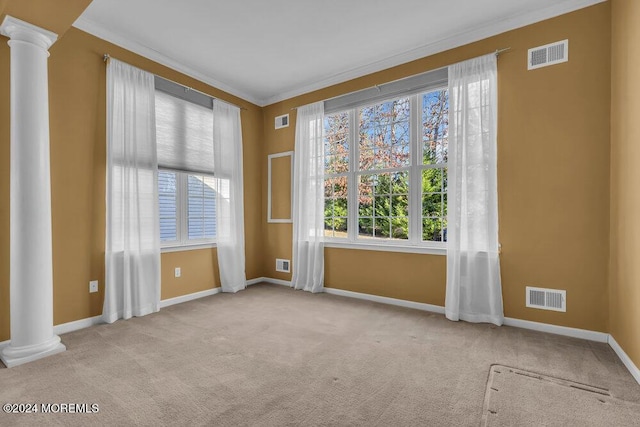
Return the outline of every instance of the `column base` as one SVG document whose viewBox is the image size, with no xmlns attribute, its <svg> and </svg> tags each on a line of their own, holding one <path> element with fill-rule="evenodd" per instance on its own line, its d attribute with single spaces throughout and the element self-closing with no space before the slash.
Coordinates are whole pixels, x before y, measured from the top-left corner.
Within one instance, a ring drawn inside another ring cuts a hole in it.
<svg viewBox="0 0 640 427">
<path fill-rule="evenodd" d="M 13 367 L 66 351 L 65 345 L 60 342 L 60 338 L 55 334 L 51 339 L 44 343 L 32 346 L 18 347 L 12 347 L 10 343 L 0 348 L 0 360 L 8 368 Z"/>
</svg>

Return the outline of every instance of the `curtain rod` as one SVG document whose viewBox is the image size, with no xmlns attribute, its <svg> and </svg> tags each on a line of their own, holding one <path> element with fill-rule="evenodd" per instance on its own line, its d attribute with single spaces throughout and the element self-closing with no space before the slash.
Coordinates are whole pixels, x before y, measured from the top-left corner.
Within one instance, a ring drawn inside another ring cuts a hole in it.
<svg viewBox="0 0 640 427">
<path fill-rule="evenodd" d="M 498 58 L 502 52 L 503 53 L 511 50 L 511 46 L 506 48 L 496 49 L 494 53 Z M 376 84 L 376 85 L 366 88 L 357 91 L 364 90 L 375 88 L 380 92 L 381 88 L 380 90 L 379 84 Z M 293 107 L 290 109 L 291 111 L 296 110 L 301 107 Z M 382 84 L 392 83 L 393 81 L 391 82 L 387 82 Z M 329 99 L 326 99 L 322 101 L 326 101 Z M 401 80 L 403 79 L 398 79 Z M 397 81 L 399 80 L 394 80 Z M 338 95 L 341 96 L 343 95 Z M 333 98 L 328 98 L 331 99 Z"/>
<path fill-rule="evenodd" d="M 243 110 L 248 110 L 246 108 L 218 98 L 206 93 L 193 88 L 174 81 L 161 76 L 157 76 L 170 82 L 178 85 L 184 88 L 186 92 L 189 91 L 194 91 L 200 93 L 213 99 L 218 99 L 222 102 L 232 105 Z M 103 56 L 103 61 L 105 63 L 111 59 L 111 56 L 106 52 Z"/>
</svg>

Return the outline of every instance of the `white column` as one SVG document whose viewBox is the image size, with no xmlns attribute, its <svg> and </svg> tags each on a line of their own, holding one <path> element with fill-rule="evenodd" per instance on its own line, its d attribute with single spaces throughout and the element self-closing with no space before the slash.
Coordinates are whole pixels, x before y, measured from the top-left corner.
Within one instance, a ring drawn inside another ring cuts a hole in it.
<svg viewBox="0 0 640 427">
<path fill-rule="evenodd" d="M 11 338 L 10 343 L 0 351 L 0 358 L 8 368 L 64 351 L 65 347 L 53 332 L 53 291 L 49 127 L 47 59 L 49 55 L 48 48 L 58 39 L 56 34 L 7 15 L 0 27 L 0 34 L 9 37 L 11 82 L 10 163 L 10 304 Z"/>
</svg>

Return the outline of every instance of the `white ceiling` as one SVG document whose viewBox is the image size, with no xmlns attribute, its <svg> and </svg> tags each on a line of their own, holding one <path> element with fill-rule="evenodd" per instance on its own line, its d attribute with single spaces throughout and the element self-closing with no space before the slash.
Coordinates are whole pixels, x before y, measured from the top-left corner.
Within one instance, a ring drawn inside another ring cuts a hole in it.
<svg viewBox="0 0 640 427">
<path fill-rule="evenodd" d="M 196 78 L 261 106 L 396 65 L 587 6 L 603 0 L 315 0 L 94 0 L 74 26 Z"/>
</svg>

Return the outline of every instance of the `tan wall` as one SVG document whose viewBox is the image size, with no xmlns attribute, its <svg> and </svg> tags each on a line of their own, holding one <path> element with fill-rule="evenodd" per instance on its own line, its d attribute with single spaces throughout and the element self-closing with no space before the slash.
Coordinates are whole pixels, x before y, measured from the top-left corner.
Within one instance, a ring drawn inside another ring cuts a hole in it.
<svg viewBox="0 0 640 427">
<path fill-rule="evenodd" d="M 610 333 L 634 362 L 636 366 L 640 366 L 640 262 L 640 192 L 638 186 L 640 177 L 640 74 L 640 2 L 633 0 L 613 0 L 612 5 L 612 85 L 611 130 L 611 269 L 610 292 Z"/>
<path fill-rule="evenodd" d="M 216 250 L 203 249 L 199 250 L 162 253 L 161 280 L 162 285 L 161 294 L 161 299 L 163 300 L 215 288 L 220 286 L 219 271 L 218 267 L 217 254 Z M 175 267 L 181 267 L 181 277 L 175 278 Z"/>
<path fill-rule="evenodd" d="M 101 56 L 105 53 L 146 70 L 241 106 L 244 144 L 245 228 L 248 237 L 262 234 L 262 217 L 253 204 L 261 204 L 262 190 L 260 185 L 262 158 L 261 142 L 263 109 L 71 27 L 52 47 L 49 61 L 52 211 L 54 288 L 54 323 L 59 324 L 101 314 L 104 288 L 105 172 L 106 153 L 105 120 L 106 68 Z M 3 37 L 0 41 L 0 237 L 0 341 L 9 338 L 9 92 L 9 49 Z M 215 249 L 162 254 L 162 298 L 169 298 L 219 286 Z M 248 238 L 246 242 L 246 270 L 248 279 L 263 276 L 260 239 Z M 100 280 L 100 293 L 88 294 L 88 282 L 94 279 Z M 182 278 L 173 278 L 174 267 L 182 267 Z M 28 21 L 28 17 L 15 16 Z"/>
<path fill-rule="evenodd" d="M 262 175 L 266 177 L 266 154 L 294 149 L 295 113 L 292 108 L 444 66 L 507 47 L 512 49 L 499 57 L 499 97 L 498 162 L 501 259 L 505 316 L 516 318 L 606 332 L 608 319 L 607 298 L 609 235 L 609 203 L 610 15 L 610 3 L 604 3 L 455 49 L 265 107 L 264 122 L 266 151 Z M 443 256 L 333 249 L 326 249 L 326 286 L 440 305 L 444 305 L 445 271 L 446 262 Z M 265 227 L 265 271 L 268 276 L 289 280 L 291 275 L 275 272 L 275 258 L 291 257 L 291 226 L 287 224 L 270 224 Z M 570 40 L 570 62 L 527 72 L 527 49 L 566 38 Z M 525 309 L 525 289 L 527 285 L 567 290 L 567 313 Z M 291 112 L 290 128 L 274 130 L 274 117 Z"/>
<path fill-rule="evenodd" d="M 606 332 L 611 311 L 611 331 L 638 365 L 640 357 L 640 343 L 637 337 L 640 269 L 633 263 L 640 246 L 640 232 L 631 220 L 640 204 L 632 184 L 639 181 L 633 163 L 640 155 L 634 140 L 638 138 L 638 102 L 625 94 L 637 89 L 633 76 L 638 73 L 638 29 L 631 23 L 640 19 L 637 1 L 614 0 L 613 64 L 609 62 L 611 25 L 610 2 L 601 4 L 266 107 L 263 109 L 73 28 L 67 28 L 90 1 L 77 0 L 63 12 L 52 13 L 55 3 L 43 1 L 0 0 L 0 18 L 4 12 L 65 35 L 51 48 L 50 81 L 52 189 L 54 265 L 54 322 L 58 324 L 100 314 L 104 281 L 105 67 L 100 57 L 106 52 L 131 64 L 243 106 L 246 253 L 248 278 L 265 276 L 289 280 L 291 275 L 275 272 L 275 258 L 291 258 L 291 224 L 266 224 L 267 155 L 294 149 L 295 107 L 454 63 L 504 47 L 513 48 L 499 58 L 499 196 L 503 289 L 506 316 Z M 326 248 L 326 286 L 440 305 L 444 303 L 446 257 Z M 9 47 L 0 39 L 0 341 L 9 338 Z M 210 289 L 219 283 L 215 249 L 162 254 L 162 299 Z M 530 72 L 526 70 L 526 49 L 566 38 L 570 40 L 570 62 Z M 528 285 L 567 289 L 568 309 L 566 314 L 525 309 L 524 288 Z M 291 113 L 290 128 L 273 130 L 274 116 Z M 611 212 L 611 294 L 608 290 L 609 226 Z M 100 280 L 100 294 L 88 294 L 87 283 L 94 278 Z M 609 164 L 609 138 L 613 140 L 611 179 Z M 173 268 L 182 267 L 182 278 L 173 278 Z M 609 212 L 609 190 L 613 197 Z"/>
</svg>

